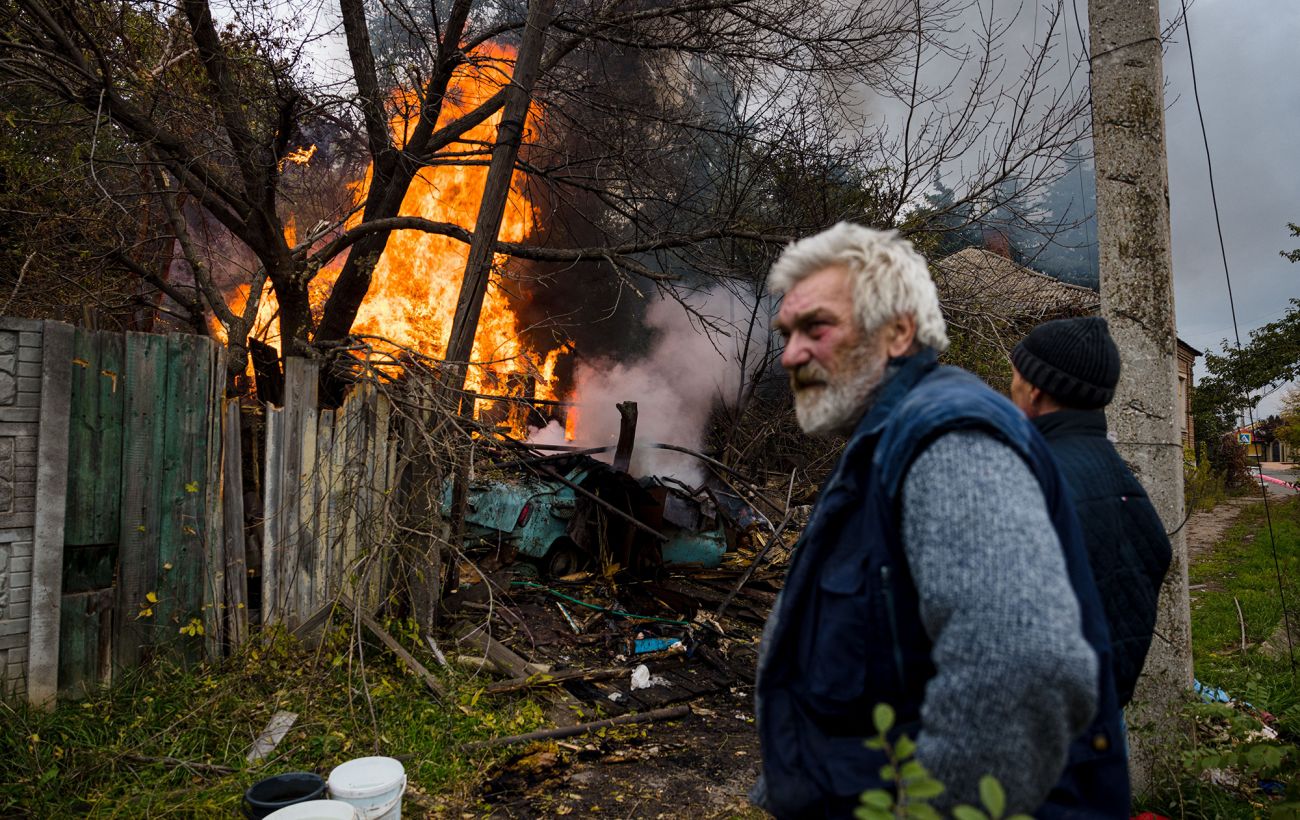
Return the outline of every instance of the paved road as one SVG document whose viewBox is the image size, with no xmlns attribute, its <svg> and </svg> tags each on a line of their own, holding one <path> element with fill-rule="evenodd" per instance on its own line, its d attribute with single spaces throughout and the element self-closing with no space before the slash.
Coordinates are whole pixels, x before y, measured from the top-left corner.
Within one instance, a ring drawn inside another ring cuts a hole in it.
<svg viewBox="0 0 1300 820">
<path fill-rule="evenodd" d="M 1292 485 L 1300 481 L 1300 467 L 1294 464 L 1266 462 L 1263 465 L 1263 475 L 1271 495 L 1286 496 L 1297 495 L 1297 490 L 1293 487 L 1285 487 L 1267 479 L 1275 479 Z"/>
</svg>

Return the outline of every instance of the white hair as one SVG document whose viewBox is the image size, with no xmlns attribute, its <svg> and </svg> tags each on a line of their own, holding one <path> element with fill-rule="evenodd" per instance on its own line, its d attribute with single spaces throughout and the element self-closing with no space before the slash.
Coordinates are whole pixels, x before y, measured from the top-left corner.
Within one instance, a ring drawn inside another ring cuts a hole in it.
<svg viewBox="0 0 1300 820">
<path fill-rule="evenodd" d="M 828 267 L 843 266 L 851 278 L 855 314 L 863 330 L 869 335 L 897 316 L 911 314 L 916 320 L 916 341 L 942 353 L 949 343 L 936 289 L 924 258 L 894 230 L 882 231 L 847 222 L 841 222 L 820 233 L 792 242 L 775 261 L 768 276 L 768 285 L 778 293 L 787 292 L 806 277 Z"/>
</svg>

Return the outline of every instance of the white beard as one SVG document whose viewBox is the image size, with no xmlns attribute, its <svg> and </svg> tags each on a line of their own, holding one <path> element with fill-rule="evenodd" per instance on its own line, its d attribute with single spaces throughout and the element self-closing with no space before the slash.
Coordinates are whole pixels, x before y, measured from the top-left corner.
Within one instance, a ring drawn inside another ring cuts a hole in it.
<svg viewBox="0 0 1300 820">
<path fill-rule="evenodd" d="M 849 375 L 833 379 L 825 369 L 813 362 L 809 362 L 792 375 L 792 381 L 815 379 L 824 383 L 794 390 L 796 416 L 801 429 L 808 435 L 826 435 L 850 433 L 870 404 L 883 375 L 887 361 L 887 357 L 875 357 L 868 351 L 857 351 L 846 363 Z"/>
</svg>

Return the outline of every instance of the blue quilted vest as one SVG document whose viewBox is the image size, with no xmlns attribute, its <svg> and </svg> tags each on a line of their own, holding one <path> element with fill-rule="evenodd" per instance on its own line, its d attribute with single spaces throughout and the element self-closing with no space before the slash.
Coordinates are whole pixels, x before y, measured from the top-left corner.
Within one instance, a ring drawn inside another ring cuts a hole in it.
<svg viewBox="0 0 1300 820">
<path fill-rule="evenodd" d="M 1070 747 L 1068 767 L 1047 801 L 1034 815 L 1047 818 L 1128 817 L 1130 795 L 1106 622 L 1067 491 L 1043 439 L 1013 405 L 966 371 L 937 365 L 934 351 L 925 350 L 901 363 L 851 437 L 821 495 L 790 566 L 775 627 L 768 636 L 758 680 L 758 715 L 768 807 L 780 818 L 850 817 L 863 790 L 890 787 L 879 776 L 884 754 L 865 748 L 864 739 L 875 734 L 870 719 L 874 705 L 889 702 L 897 713 L 895 733 L 917 737 L 925 685 L 935 672 L 914 586 L 903 550 L 898 516 L 901 487 L 911 463 L 935 438 L 953 430 L 974 429 L 989 433 L 1017 451 L 1041 484 L 1080 605 L 1085 636 L 1098 655 L 1100 695 L 1098 717 Z"/>
</svg>

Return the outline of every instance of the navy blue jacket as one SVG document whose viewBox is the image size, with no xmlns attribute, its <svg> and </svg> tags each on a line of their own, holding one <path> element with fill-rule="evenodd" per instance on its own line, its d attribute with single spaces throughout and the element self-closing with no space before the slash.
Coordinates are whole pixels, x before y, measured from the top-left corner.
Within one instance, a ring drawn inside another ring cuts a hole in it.
<svg viewBox="0 0 1300 820">
<path fill-rule="evenodd" d="M 1104 411 L 1063 410 L 1034 418 L 1033 423 L 1047 442 L 1070 489 L 1079 519 L 1091 567 L 1107 618 L 1113 651 L 1117 697 L 1122 708 L 1130 701 L 1152 639 L 1160 588 L 1171 561 L 1171 546 L 1162 523 L 1147 494 L 1108 439 Z"/>
<path fill-rule="evenodd" d="M 1106 625 L 1072 506 L 1046 444 L 1014 406 L 966 371 L 937 366 L 934 351 L 926 350 L 903 361 L 850 439 L 820 497 L 791 564 L 774 625 L 767 636 L 758 683 L 758 717 L 768 806 L 780 818 L 851 817 L 861 791 L 890 787 L 879 776 L 884 754 L 865 748 L 864 739 L 874 735 L 870 718 L 875 704 L 890 703 L 898 716 L 894 733 L 918 737 L 926 682 L 934 675 L 929 643 L 902 544 L 898 513 L 902 485 L 912 461 L 936 438 L 953 430 L 974 429 L 991 434 L 1020 454 L 1038 480 L 1063 549 L 1070 580 L 1079 600 L 1085 637 L 1099 657 L 1099 712 L 1090 727 L 1070 746 L 1068 767 L 1037 817 L 1128 817 L 1129 802 L 1127 767 L 1120 741 L 1120 714 L 1115 698 Z"/>
</svg>

